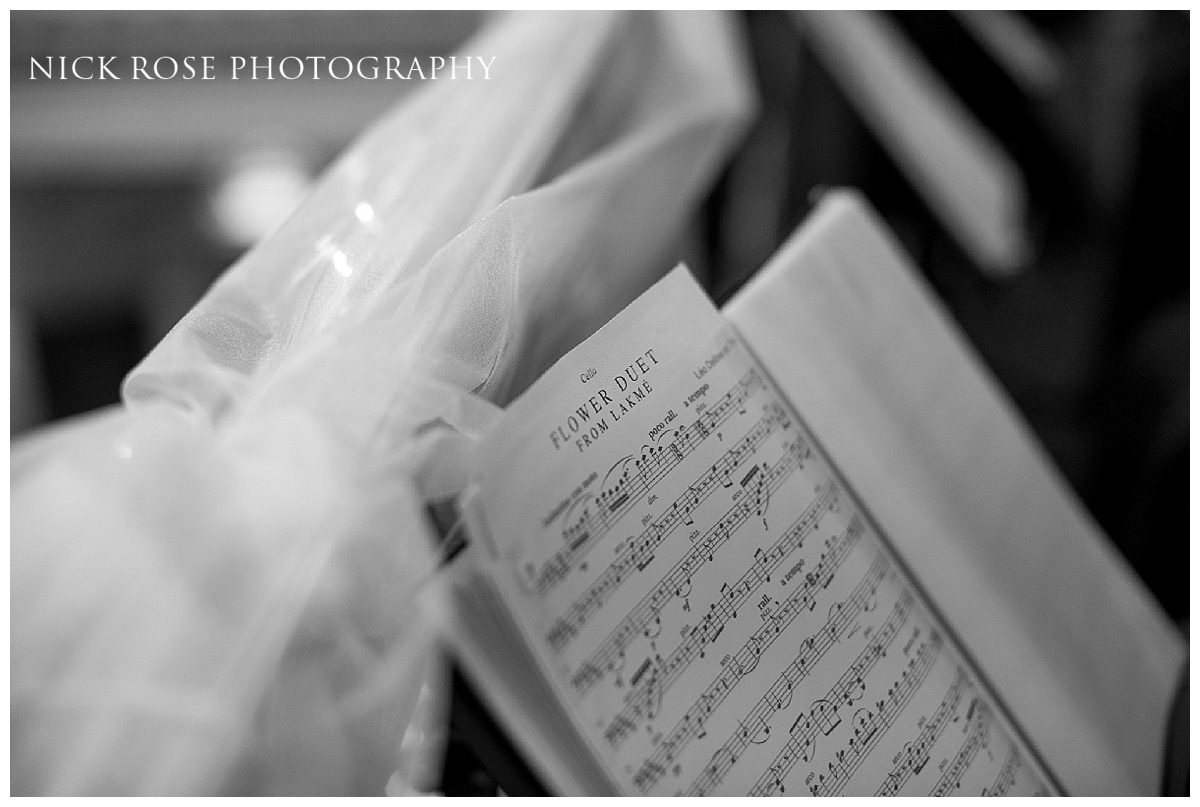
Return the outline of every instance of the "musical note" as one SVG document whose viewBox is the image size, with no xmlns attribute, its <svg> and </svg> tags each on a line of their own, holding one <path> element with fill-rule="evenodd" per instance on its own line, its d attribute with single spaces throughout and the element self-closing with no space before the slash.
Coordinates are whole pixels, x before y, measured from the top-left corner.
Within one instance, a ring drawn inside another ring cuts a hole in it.
<svg viewBox="0 0 1200 807">
<path fill-rule="evenodd" d="M 916 737 L 905 744 L 903 752 L 895 766 L 876 790 L 875 795 L 896 795 L 911 778 L 920 774 L 929 760 L 929 751 L 951 723 L 954 715 L 963 699 L 964 693 L 969 684 L 965 671 L 959 667 L 949 688 L 932 715 L 927 716 Z M 868 720 L 871 733 L 878 732 L 881 722 L 875 715 Z"/>
<path fill-rule="evenodd" d="M 760 626 L 732 657 L 729 672 L 723 671 L 701 694 L 701 699 L 721 699 L 731 689 L 726 676 L 732 672 L 737 680 L 755 669 L 764 650 L 772 645 L 780 634 L 774 630 L 775 622 L 769 622 Z M 730 609 L 719 610 L 714 603 L 695 631 L 670 654 L 664 666 L 668 672 L 659 684 L 665 689 L 676 681 L 692 660 L 703 655 L 705 645 L 712 641 L 716 624 L 723 626 L 723 618 L 733 615 Z M 878 557 L 851 597 L 847 617 L 884 575 L 888 567 L 882 557 Z M 795 606 L 795 601 L 804 597 L 808 590 L 820 585 L 818 581 L 796 589 L 776 610 L 785 627 L 801 613 L 801 609 Z M 828 573 L 833 573 L 836 563 L 846 557 L 863 532 L 853 524 L 844 534 L 828 567 Z M 834 643 L 830 635 L 831 626 L 827 623 L 819 635 L 820 647 L 812 640 L 800 651 L 806 662 L 822 654 Z M 779 690 L 788 692 L 788 700 L 795 681 L 803 676 L 805 664 L 799 664 L 783 681 L 778 683 Z M 680 747 L 690 739 L 685 733 L 676 738 L 676 747 Z M 729 600 L 734 589 L 726 584 L 724 599 Z M 628 717 L 628 706 L 619 713 Z M 832 630 L 840 630 L 840 623 L 834 623 Z M 692 714 L 698 708 L 695 704 L 687 714 Z M 746 718 L 752 723 L 755 715 Z"/>
<path fill-rule="evenodd" d="M 1017 774 L 1022 766 L 1021 756 L 1015 742 L 1009 742 L 1009 748 L 999 773 L 991 786 L 983 790 L 982 796 L 1006 796 L 1017 781 Z"/>
<path fill-rule="evenodd" d="M 811 761 L 818 733 L 829 727 L 831 731 L 835 715 L 827 706 L 835 703 L 841 690 L 852 685 L 858 677 L 857 673 L 848 673 L 843 675 L 825 697 L 814 703 L 815 719 L 813 714 L 802 714 L 789 728 L 789 738 L 782 751 L 773 762 L 785 773 L 799 759 Z M 751 708 L 739 725 L 760 721 L 766 726 L 778 709 L 781 699 L 773 693 L 795 686 L 805 677 L 804 670 L 835 644 L 824 627 L 814 642 L 801 643 L 801 656 L 807 656 L 806 664 L 799 664 L 800 656 L 793 660 L 769 689 Z M 902 597 L 886 623 L 880 628 L 879 635 L 890 642 L 907 619 L 911 604 L 910 598 Z M 702 790 L 711 790 L 725 774 L 727 769 L 702 774 L 684 794 L 693 795 Z M 860 599 L 889 567 L 878 559 L 868 574 L 857 587 Z M 735 731 L 724 746 L 740 751 L 747 745 Z M 856 665 L 870 665 L 878 655 L 864 651 L 856 661 Z M 766 787 L 767 782 L 761 778 L 758 784 Z M 764 795 L 764 792 L 752 792 L 751 795 Z"/>
<path fill-rule="evenodd" d="M 605 659 L 624 645 L 662 611 L 668 601 L 685 587 L 700 568 L 714 560 L 717 550 L 727 543 L 749 516 L 748 507 L 736 502 L 657 583 L 647 595 L 643 596 L 584 662 L 601 667 Z M 753 566 L 739 577 L 737 604 L 744 602 L 752 592 L 767 581 L 769 571 L 778 567 L 789 554 L 802 546 L 817 516 L 829 507 L 835 495 L 833 487 L 825 487 L 804 512 L 772 546 L 770 567 Z M 612 593 L 612 581 L 628 575 L 628 566 L 618 561 L 608 568 L 572 607 L 555 622 L 556 629 L 547 634 L 547 642 L 559 651 L 575 634 L 556 627 L 561 623 L 576 632 Z M 795 468 L 796 452 L 789 452 L 765 473 L 773 485 L 780 485 Z M 571 685 L 583 694 L 594 682 L 581 677 L 573 677 Z M 727 608 L 726 615 L 732 616 L 734 608 Z"/>
<path fill-rule="evenodd" d="M 542 495 L 554 505 L 537 512 L 542 531 L 512 553 L 517 585 L 507 596 L 523 596 L 539 658 L 557 676 L 565 706 L 624 792 L 650 795 L 771 794 L 928 791 L 945 764 L 948 789 L 1030 792 L 1046 783 L 1016 755 L 1004 770 L 997 758 L 984 776 L 978 769 L 988 744 L 1010 740 L 992 721 L 953 770 L 949 738 L 965 703 L 984 692 L 961 658 L 947 652 L 920 595 L 800 421 L 746 353 L 656 391 L 656 401 L 611 429 L 590 453 L 598 469 L 584 480 L 574 469 L 572 495 Z M 726 333 L 718 355 L 740 350 L 736 337 Z"/>
<path fill-rule="evenodd" d="M 892 688 L 893 696 L 864 721 L 857 721 L 855 726 L 861 733 L 844 747 L 834 751 L 832 760 L 826 762 L 829 777 L 819 777 L 818 782 L 810 788 L 815 796 L 839 796 L 847 783 L 919 689 L 941 651 L 942 645 L 939 637 L 934 640 L 924 644 L 918 656 L 919 663 L 914 666 L 915 673 L 895 683 Z M 826 734 L 830 733 L 829 712 L 835 711 L 836 699 L 827 695 L 824 700 L 826 715 L 817 719 L 816 727 Z M 857 680 L 858 674 L 852 666 L 841 678 L 843 688 L 853 684 L 847 678 L 853 675 Z M 754 787 L 763 789 L 768 783 L 771 774 L 769 769 L 759 779 Z M 914 767 L 918 764 L 910 753 L 908 766 Z M 861 731 L 869 723 L 869 730 Z M 814 714 L 818 708 L 814 703 Z"/>
<path fill-rule="evenodd" d="M 561 652 L 587 620 L 596 613 L 630 575 L 645 568 L 653 558 L 655 550 L 681 525 L 693 524 L 692 511 L 719 487 L 709 473 L 687 488 L 658 519 L 653 520 L 639 535 L 626 542 L 625 548 L 592 585 L 573 601 L 566 611 L 557 621 L 569 626 L 573 630 L 559 630 L 545 636 L 554 652 Z M 667 575 L 668 588 L 673 589 L 680 585 L 680 578 L 687 577 L 704 560 L 711 562 L 717 549 L 750 517 L 744 505 L 734 504 L 716 524 L 705 532 L 695 551 L 675 565 Z M 785 454 L 766 472 L 772 489 L 784 483 L 797 467 L 799 452 L 794 450 Z M 763 428 L 751 432 L 743 441 L 759 435 L 764 439 L 778 426 L 778 412 L 766 415 L 772 421 L 762 424 Z M 638 618 L 648 618 L 644 612 Z"/>
<path fill-rule="evenodd" d="M 744 400 L 764 385 L 762 378 L 756 369 L 751 368 L 720 401 L 717 405 L 688 426 L 674 430 L 668 450 L 647 452 L 636 459 L 635 473 L 630 474 L 628 466 L 633 457 L 625 457 L 604 478 L 612 483 L 602 487 L 599 499 L 602 506 L 595 511 L 587 513 L 564 529 L 565 546 L 544 562 L 541 570 L 534 574 L 533 589 L 542 597 L 564 580 L 567 571 L 594 545 L 665 477 L 703 444 L 715 425 L 724 423 L 737 411 L 744 413 Z M 752 429 L 748 434 L 737 456 L 748 456 L 770 434 L 761 429 Z M 785 421 L 781 410 L 768 413 L 761 422 L 772 424 L 771 431 Z M 619 465 L 620 473 L 613 474 Z"/>
<path fill-rule="evenodd" d="M 977 699 L 972 702 L 970 712 L 972 716 L 968 723 L 966 736 L 958 751 L 937 782 L 929 792 L 930 796 L 943 796 L 948 795 L 960 787 L 963 775 L 986 742 L 986 736 L 990 728 L 991 718 L 989 707 L 982 701 Z"/>
</svg>

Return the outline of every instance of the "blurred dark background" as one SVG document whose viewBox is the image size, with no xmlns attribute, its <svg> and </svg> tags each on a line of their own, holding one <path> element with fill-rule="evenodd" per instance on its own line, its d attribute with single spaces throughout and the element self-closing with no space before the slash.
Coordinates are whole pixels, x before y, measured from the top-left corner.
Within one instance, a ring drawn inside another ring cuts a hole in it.
<svg viewBox="0 0 1200 807">
<path fill-rule="evenodd" d="M 1019 226 L 1031 250 L 1019 270 L 1001 275 L 981 265 L 952 237 L 851 101 L 797 18 L 778 11 L 741 14 L 762 98 L 762 116 L 699 214 L 698 236 L 707 257 L 702 270 L 715 297 L 723 298 L 762 263 L 805 216 L 823 186 L 854 185 L 879 209 L 1087 506 L 1172 617 L 1184 625 L 1188 614 L 1189 87 L 1188 12 L 1071 12 L 909 12 L 884 14 L 1010 158 L 1029 195 Z M 13 12 L 11 16 L 11 354 L 11 434 L 117 401 L 120 379 L 237 256 L 283 217 L 324 165 L 364 127 L 413 87 L 404 82 L 30 82 L 29 57 L 62 53 L 153 54 L 430 54 L 451 51 L 484 19 L 476 13 L 226 12 Z M 488 791 L 486 728 L 458 710 L 445 777 L 447 793 Z"/>
<path fill-rule="evenodd" d="M 985 21 L 980 12 L 907 12 L 886 15 L 1012 159 L 1029 193 L 1023 225 L 1032 250 L 1024 268 L 1003 278 L 974 263 L 946 231 L 850 103 L 793 19 L 765 11 L 745 16 L 765 112 L 716 196 L 717 203 L 756 207 L 750 214 L 725 212 L 714 241 L 721 282 L 751 272 L 812 208 L 814 187 L 848 184 L 862 189 L 888 222 L 1082 499 L 1175 620 L 1188 617 L 1189 275 L 1189 15 L 1184 12 L 1086 12 L 1006 13 L 1040 50 L 1041 60 L 1024 73 L 1006 68 L 972 28 Z M 747 217 L 757 220 L 755 238 L 745 235 Z"/>
</svg>

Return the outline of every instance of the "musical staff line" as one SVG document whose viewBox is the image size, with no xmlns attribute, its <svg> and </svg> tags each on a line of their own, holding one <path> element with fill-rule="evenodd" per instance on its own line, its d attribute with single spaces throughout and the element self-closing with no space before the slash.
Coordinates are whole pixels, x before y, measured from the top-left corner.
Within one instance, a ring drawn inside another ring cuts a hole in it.
<svg viewBox="0 0 1200 807">
<path fill-rule="evenodd" d="M 653 557 L 655 550 L 685 517 L 673 507 L 668 509 L 660 521 L 653 523 L 639 536 L 628 543 L 618 556 L 551 626 L 546 638 L 552 649 L 559 653 L 634 570 L 641 572 Z M 750 496 L 743 496 L 714 525 L 704 532 L 664 579 L 670 579 L 673 583 L 661 592 L 658 587 L 652 592 L 650 608 L 661 608 L 667 599 L 677 595 L 696 570 L 712 560 L 716 552 L 757 510 Z M 615 629 L 602 647 L 600 665 L 588 661 L 572 676 L 571 684 L 580 693 L 586 692 L 604 673 L 603 665 L 621 652 L 619 646 L 637 632 L 624 622 Z M 779 460 L 759 475 L 758 490 L 768 495 L 784 483 L 795 470 L 802 467 L 810 452 L 806 442 L 796 441 L 788 444 Z M 656 595 L 661 602 L 654 605 Z"/>
<path fill-rule="evenodd" d="M 966 674 L 960 667 L 951 685 L 931 718 L 927 720 L 915 739 L 905 744 L 904 754 L 876 791 L 875 796 L 896 796 L 911 777 L 919 774 L 929 760 L 929 751 L 940 737 L 951 720 L 962 699 L 964 688 L 968 685 Z"/>
<path fill-rule="evenodd" d="M 922 643 L 918 653 L 909 659 L 909 664 L 889 689 L 887 698 L 878 700 L 873 715 L 868 709 L 862 719 L 862 742 L 852 738 L 847 747 L 836 751 L 833 760 L 828 760 L 829 780 L 821 772 L 808 784 L 812 796 L 838 796 L 870 752 L 919 690 L 943 647 L 940 635 L 934 632 L 929 641 Z M 928 757 L 928 747 L 919 749 L 909 745 L 904 752 L 914 766 L 922 766 Z"/>
<path fill-rule="evenodd" d="M 787 742 L 747 795 L 769 795 L 777 789 L 783 790 L 782 781 L 798 759 L 811 763 L 815 752 L 818 732 L 828 736 L 841 721 L 839 711 L 842 703 L 851 704 L 857 691 L 860 700 L 865 693 L 865 678 L 878 661 L 886 656 L 888 649 L 908 620 L 913 602 L 911 593 L 905 590 L 897 601 L 889 617 L 881 624 L 867 645 L 830 688 L 824 697 L 814 701 L 808 714 L 801 713 L 790 728 Z M 718 766 L 712 764 L 706 772 L 716 775 Z M 708 789 L 697 788 L 694 795 L 703 795 Z"/>
<path fill-rule="evenodd" d="M 789 553 L 799 548 L 821 518 L 837 501 L 837 489 L 830 483 L 822 488 L 817 498 L 777 541 L 765 558 L 772 558 L 774 562 L 763 563 L 757 560 L 742 576 L 734 587 L 725 587 L 725 594 L 711 605 L 706 615 L 668 657 L 655 667 L 629 694 L 626 704 L 605 731 L 605 739 L 616 748 L 641 717 L 653 717 L 646 705 L 658 701 L 694 659 L 703 656 L 705 647 L 722 631 L 726 622 L 733 617 Z M 729 665 L 701 695 L 716 699 L 722 680 L 726 691 L 757 665 L 759 657 L 797 617 L 813 608 L 817 593 L 826 587 L 864 530 L 863 522 L 855 517 L 842 534 L 828 540 L 827 549 L 816 566 L 750 637 L 738 652 L 731 656 Z"/>
<path fill-rule="evenodd" d="M 969 730 L 966 737 L 950 765 L 946 767 L 941 776 L 928 795 L 934 796 L 945 796 L 960 787 L 962 774 L 970 765 L 978 753 L 986 744 L 991 722 L 990 710 L 983 700 L 977 698 L 972 701 L 968 711 Z"/>
<path fill-rule="evenodd" d="M 1002 703 L 954 642 L 937 606 L 914 576 L 929 553 L 905 553 L 920 519 L 904 521 L 904 497 L 889 496 L 883 479 L 840 466 L 845 447 L 816 420 L 809 426 L 803 374 L 775 376 L 750 344 L 691 287 L 664 284 L 563 360 L 513 405 L 480 444 L 470 487 L 462 498 L 462 526 L 473 546 L 442 576 L 446 595 L 463 601 L 463 636 L 454 638 L 478 672 L 501 671 L 478 680 L 517 736 L 538 747 L 555 740 L 547 770 L 556 781 L 579 780 L 590 790 L 636 795 L 781 794 L 869 794 L 877 788 L 924 794 L 939 779 L 972 730 L 976 698 L 990 706 L 991 725 L 951 788 L 1029 793 L 1048 781 L 1035 753 L 1001 716 Z M 902 530 L 893 546 L 884 528 Z"/>
<path fill-rule="evenodd" d="M 993 797 L 1006 796 L 1016 781 L 1016 773 L 1022 765 L 1020 754 L 1015 743 L 1010 742 L 1008 751 L 999 773 L 991 786 L 983 789 L 981 795 L 985 797 Z"/>
<path fill-rule="evenodd" d="M 565 545 L 546 560 L 534 575 L 533 590 L 540 596 L 545 596 L 565 578 L 570 568 L 663 479 L 727 420 L 736 412 L 742 412 L 747 398 L 764 383 L 757 370 L 751 368 L 733 388 L 689 425 L 676 430 L 673 441 L 666 446 L 646 447 L 639 459 L 634 461 L 636 472 L 632 477 L 623 478 L 615 491 L 601 491 L 595 511 L 585 509 L 579 521 L 563 528 Z M 787 418 L 780 407 L 775 406 L 779 416 Z M 752 448 L 745 455 L 754 453 Z"/>
<path fill-rule="evenodd" d="M 712 791 L 756 737 L 748 733 L 747 726 L 759 727 L 769 734 L 771 721 L 777 713 L 789 707 L 796 689 L 829 650 L 838 644 L 840 636 L 867 608 L 882 580 L 895 573 L 883 554 L 877 556 L 866 573 L 843 603 L 818 631 L 800 642 L 799 651 L 739 722 L 740 729 L 732 733 L 714 755 L 713 759 L 682 795 L 704 795 Z M 909 604 L 903 599 L 896 607 L 876 638 L 868 647 L 883 651 L 907 616 Z M 858 681 L 874 661 L 871 653 L 863 651 L 856 660 L 864 669 L 849 676 L 843 675 L 833 689 L 845 687 Z M 678 744 L 669 747 L 666 742 L 655 753 L 669 756 L 678 751 Z M 683 727 L 690 730 L 684 737 L 685 741 L 702 734 L 686 722 Z"/>
<path fill-rule="evenodd" d="M 759 734 L 770 735 L 770 722 L 778 712 L 790 706 L 795 689 L 827 652 L 837 644 L 840 635 L 855 622 L 866 609 L 881 581 L 895 572 L 882 555 L 878 555 L 866 573 L 843 603 L 819 631 L 801 642 L 800 651 L 790 664 L 743 717 L 738 720 L 738 727 L 714 755 L 713 760 L 692 785 L 686 795 L 703 795 L 711 792 L 721 781 L 746 748 L 757 743 Z M 747 727 L 754 727 L 757 731 L 752 734 Z"/>
</svg>

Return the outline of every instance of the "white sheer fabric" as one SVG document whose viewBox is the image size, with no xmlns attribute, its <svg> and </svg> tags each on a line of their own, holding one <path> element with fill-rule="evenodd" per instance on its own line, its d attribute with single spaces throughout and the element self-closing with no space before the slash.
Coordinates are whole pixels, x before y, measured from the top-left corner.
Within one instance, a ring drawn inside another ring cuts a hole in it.
<svg viewBox="0 0 1200 807">
<path fill-rule="evenodd" d="M 433 566 L 421 500 L 455 493 L 469 465 L 472 438 L 488 428 L 501 405 L 671 266 L 686 222 L 746 123 L 754 103 L 732 21 L 708 13 L 507 14 L 460 51 L 494 59 L 490 81 L 431 82 L 367 132 L 324 176 L 313 195 L 282 228 L 229 270 L 126 380 L 123 407 L 14 446 L 12 465 L 12 788 L 16 793 L 379 793 L 400 763 L 392 791 L 429 787 L 428 770 L 400 753 L 401 737 L 437 736 L 437 712 L 417 708 L 434 641 L 417 616 L 412 593 Z"/>
</svg>

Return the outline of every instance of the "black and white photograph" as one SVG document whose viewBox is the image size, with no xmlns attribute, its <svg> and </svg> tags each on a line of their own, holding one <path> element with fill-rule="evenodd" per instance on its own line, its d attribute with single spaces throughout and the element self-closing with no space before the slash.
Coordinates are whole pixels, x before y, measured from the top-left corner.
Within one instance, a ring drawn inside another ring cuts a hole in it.
<svg viewBox="0 0 1200 807">
<path fill-rule="evenodd" d="M 1187 796 L 1190 792 L 1190 533 L 1191 25 L 1188 7 L 1163 10 L 67 10 L 9 10 L 10 796 L 684 796 Z"/>
</svg>

